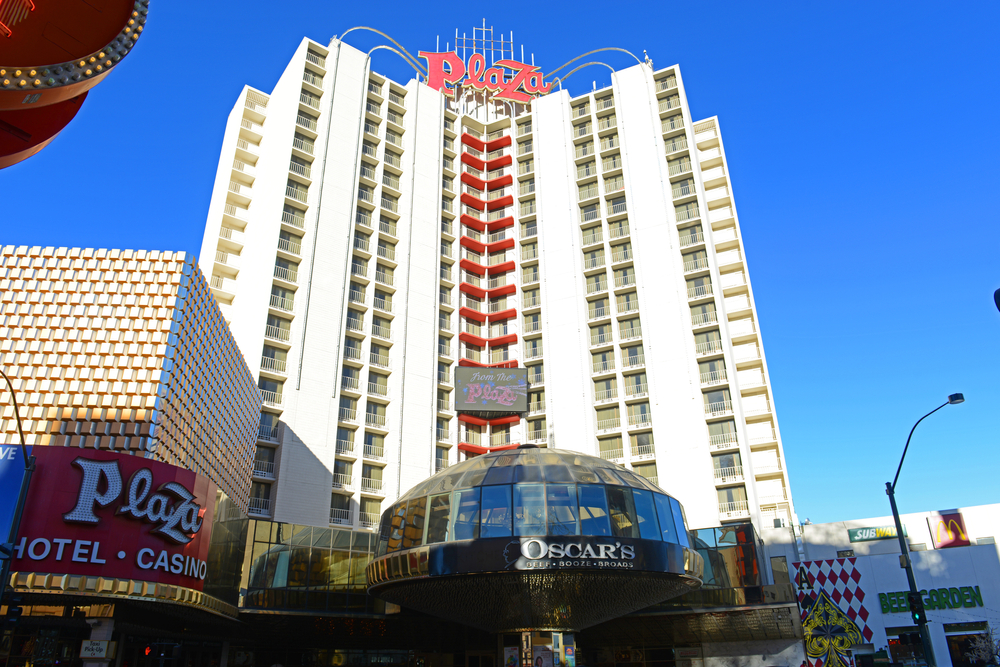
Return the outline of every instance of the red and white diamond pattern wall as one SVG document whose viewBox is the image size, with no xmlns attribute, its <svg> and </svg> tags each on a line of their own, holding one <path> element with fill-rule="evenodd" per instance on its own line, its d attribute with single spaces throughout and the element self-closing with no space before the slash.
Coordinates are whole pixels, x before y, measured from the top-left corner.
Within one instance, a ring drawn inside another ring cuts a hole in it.
<svg viewBox="0 0 1000 667">
<path fill-rule="evenodd" d="M 871 641 L 873 632 L 867 623 L 870 613 L 865 604 L 866 594 L 863 588 L 861 571 L 857 568 L 856 557 L 797 562 L 793 563 L 796 573 L 799 607 L 804 621 L 820 589 L 825 591 L 829 597 L 858 628 L 867 642 Z"/>
</svg>

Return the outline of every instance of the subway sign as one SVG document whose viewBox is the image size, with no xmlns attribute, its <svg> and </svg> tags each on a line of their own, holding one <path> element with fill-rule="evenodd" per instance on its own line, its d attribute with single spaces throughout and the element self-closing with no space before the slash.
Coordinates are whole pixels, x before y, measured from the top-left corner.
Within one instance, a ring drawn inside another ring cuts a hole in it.
<svg viewBox="0 0 1000 667">
<path fill-rule="evenodd" d="M 848 530 L 848 536 L 851 543 L 863 542 L 897 538 L 897 531 L 895 526 L 878 526 L 876 527 L 854 528 Z M 903 533 L 904 536 L 908 536 L 904 526 Z"/>
</svg>

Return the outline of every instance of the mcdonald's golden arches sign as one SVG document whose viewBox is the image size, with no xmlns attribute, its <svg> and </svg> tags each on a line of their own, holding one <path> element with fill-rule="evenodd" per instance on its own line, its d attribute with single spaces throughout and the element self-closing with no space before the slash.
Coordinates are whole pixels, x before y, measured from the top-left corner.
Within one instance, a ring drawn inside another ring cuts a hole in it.
<svg viewBox="0 0 1000 667">
<path fill-rule="evenodd" d="M 936 549 L 965 546 L 969 546 L 971 542 L 961 513 L 957 509 L 939 512 L 931 512 L 927 519 L 929 530 Z"/>
</svg>

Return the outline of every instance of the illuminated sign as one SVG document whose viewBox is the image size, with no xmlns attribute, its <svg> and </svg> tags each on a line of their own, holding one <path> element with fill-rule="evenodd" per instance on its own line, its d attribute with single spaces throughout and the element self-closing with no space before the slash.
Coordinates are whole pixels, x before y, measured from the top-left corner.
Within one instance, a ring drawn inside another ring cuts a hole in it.
<svg viewBox="0 0 1000 667">
<path fill-rule="evenodd" d="M 214 482 L 189 470 L 149 459 L 107 451 L 57 447 L 35 447 L 36 470 L 26 501 L 20 535 L 13 548 L 13 570 L 148 581 L 202 590 L 205 576 L 216 492 Z"/>
<path fill-rule="evenodd" d="M 547 94 L 551 89 L 551 84 L 543 84 L 544 76 L 536 66 L 505 59 L 496 61 L 494 67 L 487 68 L 485 58 L 482 54 L 474 53 L 468 58 L 468 64 L 464 63 L 456 52 L 439 53 L 422 51 L 417 54 L 428 62 L 427 85 L 453 98 L 455 94 L 455 88 L 450 88 L 448 84 L 471 87 L 475 90 L 485 90 L 491 92 L 495 98 L 525 103 L 530 102 L 533 96 Z"/>
<path fill-rule="evenodd" d="M 499 412 L 510 413 L 527 411 L 527 370 L 523 368 L 505 369 L 459 367 L 455 369 L 456 397 L 456 411 L 470 413 L 478 412 Z"/>
<path fill-rule="evenodd" d="M 924 600 L 924 607 L 929 610 L 938 609 L 952 609 L 984 607 L 983 598 L 979 586 L 964 586 L 958 587 L 942 588 L 918 591 Z M 910 611 L 906 590 L 905 591 L 878 594 L 882 613 L 905 613 Z"/>
<path fill-rule="evenodd" d="M 962 515 L 957 509 L 943 512 L 931 512 L 927 519 L 928 525 L 934 544 L 935 549 L 939 549 L 971 545 Z"/>
<path fill-rule="evenodd" d="M 897 532 L 895 526 L 879 526 L 875 527 L 855 528 L 848 529 L 849 541 L 853 543 L 897 538 Z M 904 536 L 908 536 L 904 526 L 903 532 Z"/>
</svg>

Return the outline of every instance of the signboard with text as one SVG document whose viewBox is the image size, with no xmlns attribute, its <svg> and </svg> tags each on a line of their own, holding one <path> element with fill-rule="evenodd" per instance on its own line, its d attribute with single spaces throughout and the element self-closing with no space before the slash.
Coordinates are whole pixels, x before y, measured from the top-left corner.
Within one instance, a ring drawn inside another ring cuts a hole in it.
<svg viewBox="0 0 1000 667">
<path fill-rule="evenodd" d="M 25 466 L 20 445 L 0 445 L 0 542 L 7 541 L 20 489 Z M 31 447 L 28 447 L 28 453 L 31 454 Z"/>
<path fill-rule="evenodd" d="M 477 53 L 471 54 L 466 64 L 456 52 L 427 52 L 421 51 L 417 54 L 428 62 L 427 85 L 453 98 L 456 90 L 447 84 L 454 84 L 491 92 L 495 98 L 524 103 L 530 102 L 534 96 L 547 94 L 551 89 L 552 84 L 543 83 L 544 76 L 537 66 L 511 60 L 503 59 L 496 61 L 493 67 L 487 67 L 484 55 Z"/>
<path fill-rule="evenodd" d="M 527 370 L 523 368 L 504 369 L 490 368 L 457 367 L 455 371 L 456 397 L 456 411 L 470 413 L 484 412 L 499 413 L 526 412 L 528 408 L 527 393 Z"/>
<path fill-rule="evenodd" d="M 153 460 L 107 451 L 57 447 L 35 447 L 36 467 L 25 506 L 20 533 L 14 544 L 12 571 L 95 576 L 150 581 L 202 590 L 205 577 L 216 490 L 214 482 L 192 471 Z"/>
<path fill-rule="evenodd" d="M 849 541 L 853 543 L 897 538 L 897 531 L 895 526 L 872 526 L 874 527 L 854 528 L 848 529 L 848 533 Z M 905 526 L 903 532 L 904 536 L 908 536 Z"/>
</svg>

